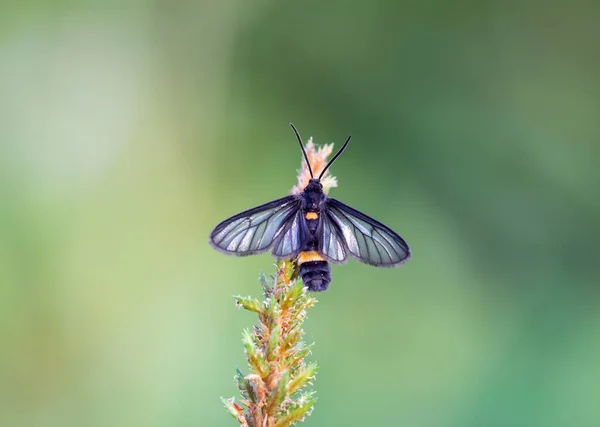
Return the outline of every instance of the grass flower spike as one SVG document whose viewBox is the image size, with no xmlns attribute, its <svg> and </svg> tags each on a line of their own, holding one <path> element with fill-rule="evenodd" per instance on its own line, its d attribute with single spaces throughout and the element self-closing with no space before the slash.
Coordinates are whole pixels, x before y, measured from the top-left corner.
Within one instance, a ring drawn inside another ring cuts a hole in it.
<svg viewBox="0 0 600 427">
<path fill-rule="evenodd" d="M 333 153 L 333 144 L 326 144 L 322 147 L 316 148 L 311 137 L 310 137 L 305 147 L 306 154 L 312 168 L 313 175 L 318 177 L 327 164 L 327 158 Z M 308 184 L 311 177 L 308 167 L 308 164 L 302 158 L 302 166 L 298 173 L 298 184 L 291 189 L 291 194 L 298 194 L 302 193 Z M 323 191 L 327 194 L 331 188 L 337 187 L 338 183 L 336 178 L 330 174 L 329 170 L 327 170 L 321 179 L 321 183 L 323 186 Z"/>
<path fill-rule="evenodd" d="M 305 391 L 306 386 L 312 384 L 317 368 L 316 363 L 306 363 L 305 358 L 309 353 L 312 346 L 302 341 L 303 334 L 302 325 L 306 316 L 306 310 L 316 304 L 316 299 L 308 294 L 307 290 L 296 276 L 295 271 L 296 267 L 293 261 L 282 261 L 277 264 L 277 274 L 269 280 L 263 274 L 260 279 L 265 297 L 262 303 L 251 297 L 235 297 L 237 306 L 258 314 L 259 322 L 251 331 L 244 331 L 242 340 L 244 345 L 250 373 L 245 374 L 238 368 L 234 381 L 242 397 L 238 404 L 234 399 L 222 399 L 224 406 L 237 419 L 241 426 L 256 427 L 280 427 L 289 426 L 301 421 L 311 413 L 316 399 L 313 391 Z"/>
</svg>

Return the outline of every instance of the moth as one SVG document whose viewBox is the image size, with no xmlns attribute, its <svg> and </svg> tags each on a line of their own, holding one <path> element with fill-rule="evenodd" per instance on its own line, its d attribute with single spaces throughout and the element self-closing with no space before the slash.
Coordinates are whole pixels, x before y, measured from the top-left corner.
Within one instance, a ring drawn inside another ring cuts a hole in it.
<svg viewBox="0 0 600 427">
<path fill-rule="evenodd" d="M 327 164 L 318 177 L 314 177 L 304 145 L 297 129 L 290 123 L 299 143 L 311 177 L 301 193 L 287 196 L 239 213 L 219 223 L 210 234 L 209 242 L 216 249 L 226 254 L 242 256 L 262 253 L 271 250 L 272 255 L 278 260 L 296 260 L 299 274 L 309 291 L 326 291 L 331 281 L 331 269 L 329 264 L 343 264 L 350 256 L 361 262 L 378 267 L 395 267 L 410 259 L 410 250 L 405 240 L 387 226 L 355 209 L 325 194 L 321 182 L 326 171 L 343 152 L 350 141 L 351 134 L 342 147 Z"/>
</svg>

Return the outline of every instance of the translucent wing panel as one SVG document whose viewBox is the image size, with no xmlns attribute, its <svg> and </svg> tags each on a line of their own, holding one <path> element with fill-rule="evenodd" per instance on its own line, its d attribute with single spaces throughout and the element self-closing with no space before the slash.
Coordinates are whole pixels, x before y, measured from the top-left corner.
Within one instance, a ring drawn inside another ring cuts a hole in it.
<svg viewBox="0 0 600 427">
<path fill-rule="evenodd" d="M 322 230 L 321 253 L 325 255 L 329 261 L 336 263 L 342 263 L 346 261 L 347 256 L 343 239 L 343 236 L 341 232 L 333 222 L 328 217 L 328 215 L 323 215 L 322 218 L 323 223 Z"/>
<path fill-rule="evenodd" d="M 275 242 L 273 246 L 272 255 L 279 259 L 290 259 L 296 256 L 301 249 L 304 241 L 304 230 L 302 222 L 303 220 L 302 212 L 297 210 L 296 214 L 285 223 L 284 228 Z"/>
<path fill-rule="evenodd" d="M 210 235 L 210 242 L 212 246 L 221 251 L 229 254 L 242 255 L 256 254 L 268 250 L 287 227 L 287 222 L 294 219 L 299 211 L 300 201 L 296 196 L 288 196 L 243 212 L 225 220 L 216 226 Z"/>
<path fill-rule="evenodd" d="M 379 222 L 356 210 L 330 197 L 327 201 L 327 215 L 343 238 L 346 250 L 359 261 L 376 266 L 391 267 L 400 264 L 410 258 L 410 250 L 405 241 L 395 232 Z"/>
</svg>

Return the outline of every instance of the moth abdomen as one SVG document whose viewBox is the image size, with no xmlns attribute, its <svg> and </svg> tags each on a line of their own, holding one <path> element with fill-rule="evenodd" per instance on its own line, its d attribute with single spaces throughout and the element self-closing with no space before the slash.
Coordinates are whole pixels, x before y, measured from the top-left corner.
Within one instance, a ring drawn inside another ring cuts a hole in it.
<svg viewBox="0 0 600 427">
<path fill-rule="evenodd" d="M 303 251 L 298 256 L 297 262 L 299 267 L 298 269 L 298 273 L 301 277 L 305 286 L 307 286 L 308 290 L 315 292 L 328 290 L 327 289 L 331 281 L 331 270 L 327 261 L 316 251 Z"/>
</svg>

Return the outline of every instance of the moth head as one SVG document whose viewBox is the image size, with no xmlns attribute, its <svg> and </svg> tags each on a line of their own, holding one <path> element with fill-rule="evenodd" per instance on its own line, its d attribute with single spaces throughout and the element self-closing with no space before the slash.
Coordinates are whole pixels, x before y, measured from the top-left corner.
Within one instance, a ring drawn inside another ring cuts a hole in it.
<svg viewBox="0 0 600 427">
<path fill-rule="evenodd" d="M 313 178 L 311 178 L 308 183 L 304 190 L 312 190 L 323 191 L 323 186 L 319 179 Z"/>
</svg>

